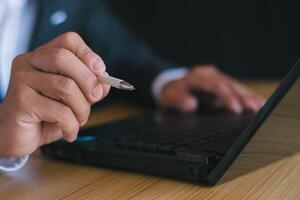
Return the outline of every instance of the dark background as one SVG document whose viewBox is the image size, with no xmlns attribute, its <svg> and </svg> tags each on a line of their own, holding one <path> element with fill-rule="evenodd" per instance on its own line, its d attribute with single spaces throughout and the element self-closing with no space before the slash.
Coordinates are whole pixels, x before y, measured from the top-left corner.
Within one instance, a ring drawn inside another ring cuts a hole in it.
<svg viewBox="0 0 300 200">
<path fill-rule="evenodd" d="M 296 61 L 300 55 L 299 49 L 300 39 L 300 1 L 292 1 L 250 0 L 246 1 L 236 0 L 136 0 L 109 0 L 108 2 L 114 11 L 131 30 L 142 39 L 155 51 L 160 55 L 182 65 L 189 66 L 199 63 L 212 63 L 216 64 L 225 72 L 243 77 L 264 77 L 279 78 L 286 74 L 286 73 Z"/>
</svg>

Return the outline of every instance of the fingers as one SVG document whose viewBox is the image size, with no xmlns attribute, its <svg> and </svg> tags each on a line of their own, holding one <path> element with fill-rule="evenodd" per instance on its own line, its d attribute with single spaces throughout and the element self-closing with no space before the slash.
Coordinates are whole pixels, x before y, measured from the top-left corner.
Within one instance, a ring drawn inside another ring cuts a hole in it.
<svg viewBox="0 0 300 200">
<path fill-rule="evenodd" d="M 28 58 L 29 65 L 41 71 L 48 72 L 55 74 L 60 74 L 68 77 L 74 80 L 90 103 L 93 103 L 103 98 L 103 89 L 101 85 L 97 79 L 94 73 L 93 73 L 73 54 L 69 51 L 64 49 L 46 48 L 40 48 L 31 53 L 29 60 Z"/>
<path fill-rule="evenodd" d="M 38 94 L 33 94 L 31 98 L 34 99 L 34 106 L 32 106 L 32 111 L 35 116 L 41 121 L 39 122 L 46 122 L 54 124 L 62 131 L 62 134 L 65 140 L 71 142 L 75 140 L 77 136 L 77 134 L 79 130 L 79 124 L 74 114 L 71 109 L 67 106 L 61 103 Z M 48 133 L 46 134 L 50 134 L 52 133 Z M 56 134 L 58 134 L 57 131 Z M 42 133 L 45 134 L 47 133 Z"/>
<path fill-rule="evenodd" d="M 229 85 L 228 85 L 224 83 L 222 84 L 217 84 L 213 87 L 215 87 L 212 93 L 217 96 L 217 98 L 221 100 L 229 111 L 234 113 L 238 114 L 242 113 L 244 109 L 241 103 L 237 94 L 233 91 L 232 90 Z"/>
<path fill-rule="evenodd" d="M 252 112 L 258 112 L 260 108 L 264 105 L 265 101 L 265 99 L 261 96 L 255 93 L 255 92 L 248 88 L 238 81 L 225 74 L 221 72 L 220 71 L 220 76 L 222 76 L 223 80 L 223 82 L 226 82 L 228 86 L 229 85 L 231 89 L 236 95 L 239 99 L 241 105 L 243 106 L 244 110 Z"/>
<path fill-rule="evenodd" d="M 257 112 L 265 103 L 265 99 L 259 95 L 249 89 L 236 81 L 232 81 L 231 84 L 231 86 L 236 93 L 237 95 L 238 93 L 241 102 L 247 111 L 253 112 Z"/>
<path fill-rule="evenodd" d="M 195 87 L 206 92 L 214 94 L 226 107 L 230 111 L 237 114 L 242 113 L 245 109 L 245 111 L 256 112 L 264 105 L 265 101 L 263 98 L 240 83 L 227 75 L 221 72 L 214 67 L 211 67 L 199 67 L 195 70 L 192 70 L 186 79 L 190 83 L 190 87 Z M 201 98 L 200 103 L 201 105 Z"/>
<path fill-rule="evenodd" d="M 28 81 L 29 86 L 34 89 L 38 93 L 50 98 L 61 102 L 71 108 L 81 126 L 87 122 L 90 112 L 90 105 L 75 82 L 70 78 L 59 75 L 49 74 L 33 70 L 28 75 L 31 77 Z"/>
<path fill-rule="evenodd" d="M 95 74 L 98 75 L 105 75 L 106 71 L 106 67 L 103 61 L 100 56 L 93 52 L 78 34 L 74 32 L 68 32 L 66 33 L 61 35 L 48 43 L 47 45 L 51 47 L 58 48 L 62 48 L 72 52 L 77 57 Z M 104 93 L 104 98 L 108 94 L 110 87 L 109 85 L 101 83 Z"/>
<path fill-rule="evenodd" d="M 163 90 L 162 93 L 160 101 L 162 106 L 165 107 L 169 107 L 180 110 L 180 111 L 185 112 L 192 112 L 196 110 L 198 106 L 198 102 L 196 98 L 192 96 L 188 90 L 184 85 L 179 82 L 175 82 L 173 83 L 168 83 L 172 85 Z"/>
<path fill-rule="evenodd" d="M 54 123 L 50 123 L 44 122 L 43 124 L 43 128 L 41 132 L 41 137 L 39 145 L 40 146 L 51 143 L 60 139 L 63 137 L 63 133 L 61 129 Z"/>
<path fill-rule="evenodd" d="M 206 92 L 214 94 L 226 107 L 229 111 L 238 114 L 242 112 L 243 112 L 243 108 L 239 100 L 239 98 L 236 94 L 231 88 L 227 81 L 214 69 L 209 69 L 211 68 L 205 69 L 204 68 L 199 71 L 197 71 L 190 75 L 187 79 L 191 88 L 195 88 L 198 89 L 203 90 Z M 200 100 L 199 99 L 201 105 L 201 98 Z"/>
<path fill-rule="evenodd" d="M 90 103 L 94 103 L 100 100 L 105 97 L 108 93 L 110 89 L 109 85 L 100 83 L 97 79 L 96 75 L 104 75 L 106 70 L 105 65 L 100 56 L 93 52 L 85 43 L 79 35 L 73 32 L 69 32 L 59 36 L 53 40 L 37 49 L 32 52 L 29 57 L 29 64 L 37 69 L 47 72 L 56 73 L 67 76 L 75 80 L 87 97 Z M 96 84 L 99 87 L 94 88 Z M 91 88 L 95 89 L 91 92 Z"/>
<path fill-rule="evenodd" d="M 49 46 L 55 48 L 63 48 L 70 51 L 74 54 L 92 71 L 96 74 L 98 75 L 102 75 L 105 73 L 106 69 L 105 65 L 103 61 L 100 56 L 93 52 L 78 34 L 74 32 L 68 32 L 66 33 L 61 35 L 56 38 L 48 43 L 47 46 Z"/>
</svg>

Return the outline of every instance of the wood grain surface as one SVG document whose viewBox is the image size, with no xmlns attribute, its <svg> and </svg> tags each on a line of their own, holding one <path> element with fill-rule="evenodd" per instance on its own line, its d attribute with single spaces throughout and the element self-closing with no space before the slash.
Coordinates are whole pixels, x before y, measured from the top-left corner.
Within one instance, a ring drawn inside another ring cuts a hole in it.
<svg viewBox="0 0 300 200">
<path fill-rule="evenodd" d="M 257 134 L 238 158 L 218 184 L 213 187 L 208 187 L 171 179 L 109 169 L 77 165 L 47 159 L 38 152 L 31 156 L 28 164 L 22 169 L 16 172 L 0 173 L 0 198 L 5 200 L 14 199 L 31 200 L 76 199 L 137 199 L 212 199 L 229 200 L 236 199 L 292 199 L 300 199 L 300 143 L 299 102 L 293 101 L 297 106 L 288 105 L 284 103 L 274 111 L 273 115 L 259 130 Z M 146 108 L 134 106 L 120 104 L 94 111 L 89 121 L 89 126 L 127 117 L 143 112 Z M 245 81 L 245 83 L 266 97 L 270 95 L 279 82 L 275 81 Z M 300 88 L 298 85 L 283 102 L 289 98 L 299 99 L 299 92 Z"/>
</svg>

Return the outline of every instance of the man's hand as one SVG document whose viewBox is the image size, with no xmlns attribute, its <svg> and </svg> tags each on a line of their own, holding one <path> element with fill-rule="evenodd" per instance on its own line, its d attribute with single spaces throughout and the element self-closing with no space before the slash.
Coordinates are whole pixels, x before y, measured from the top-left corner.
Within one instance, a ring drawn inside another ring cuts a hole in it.
<svg viewBox="0 0 300 200">
<path fill-rule="evenodd" d="M 230 111 L 238 114 L 244 111 L 256 112 L 262 107 L 265 102 L 264 98 L 263 98 L 251 90 L 232 78 L 218 70 L 215 66 L 209 65 L 199 66 L 193 67 L 185 77 L 179 80 L 173 81 L 168 84 L 163 88 L 162 93 L 160 99 L 160 104 L 164 107 L 174 108 L 183 112 L 192 112 L 196 110 L 201 104 L 201 99 L 197 99 L 193 94 L 193 90 L 200 90 L 207 93 L 213 94 L 217 99 L 219 105 L 223 105 Z"/>
<path fill-rule="evenodd" d="M 87 121 L 90 113 L 90 106 L 94 103 L 102 99 L 108 94 L 110 87 L 104 84 L 100 84 L 95 75 L 104 75 L 106 69 L 102 59 L 90 49 L 76 33 L 69 32 L 60 36 L 31 52 L 15 57 L 12 67 L 11 79 L 7 95 L 3 103 L 0 107 L 0 156 L 22 156 L 27 155 L 33 152 L 40 146 L 57 140 L 62 137 L 66 140 L 71 142 L 75 140 L 80 126 L 84 125 Z"/>
</svg>

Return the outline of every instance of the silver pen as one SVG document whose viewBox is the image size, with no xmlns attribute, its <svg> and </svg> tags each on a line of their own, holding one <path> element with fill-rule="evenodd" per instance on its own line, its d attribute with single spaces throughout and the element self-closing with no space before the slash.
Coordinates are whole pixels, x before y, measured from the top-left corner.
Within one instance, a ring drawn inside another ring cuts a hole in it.
<svg viewBox="0 0 300 200">
<path fill-rule="evenodd" d="M 98 80 L 102 83 L 103 83 L 107 84 L 115 88 L 117 88 L 123 90 L 128 90 L 130 91 L 135 90 L 135 87 L 129 83 L 125 81 L 124 80 L 109 76 L 110 75 L 105 75 L 101 76 L 97 76 Z"/>
</svg>

